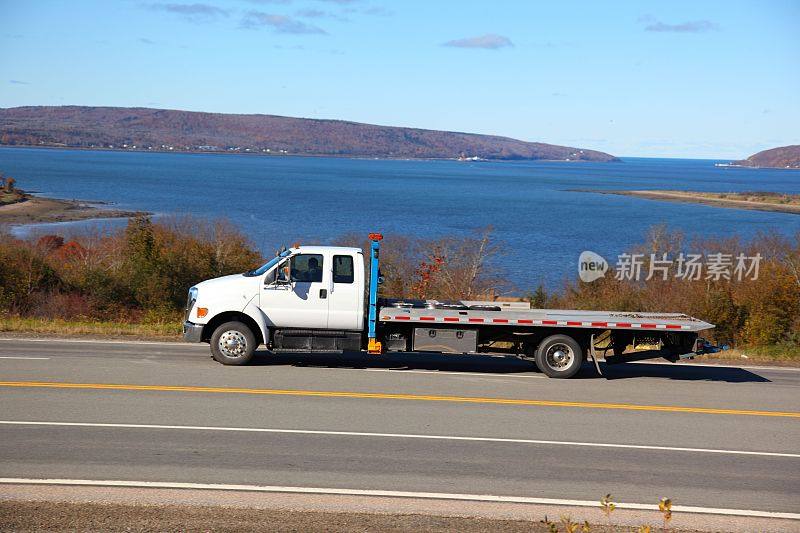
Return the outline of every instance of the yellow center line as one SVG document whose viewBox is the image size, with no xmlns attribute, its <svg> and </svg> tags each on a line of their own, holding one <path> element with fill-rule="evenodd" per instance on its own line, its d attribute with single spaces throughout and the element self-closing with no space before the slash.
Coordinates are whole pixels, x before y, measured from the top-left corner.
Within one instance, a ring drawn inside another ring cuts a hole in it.
<svg viewBox="0 0 800 533">
<path fill-rule="evenodd" d="M 19 381 L 0 381 L 0 387 L 20 388 L 87 389 L 92 390 L 153 391 L 212 393 L 343 398 L 376 399 L 452 402 L 463 403 L 582 408 L 595 409 L 609 409 L 639 411 L 681 412 L 687 413 L 742 415 L 754 416 L 800 418 L 800 412 L 789 412 L 676 406 L 564 401 L 527 399 L 427 395 L 332 391 L 294 390 L 290 389 L 262 389 L 192 386 L 81 383 Z"/>
</svg>

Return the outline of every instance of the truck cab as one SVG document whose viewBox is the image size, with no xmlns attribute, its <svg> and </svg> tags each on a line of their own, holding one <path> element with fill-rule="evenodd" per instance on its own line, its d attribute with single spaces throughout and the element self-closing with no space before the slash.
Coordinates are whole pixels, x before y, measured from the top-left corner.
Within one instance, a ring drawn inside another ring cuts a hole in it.
<svg viewBox="0 0 800 533">
<path fill-rule="evenodd" d="M 214 357 L 227 364 L 243 364 L 249 360 L 254 349 L 261 343 L 292 351 L 340 349 L 360 349 L 365 317 L 365 271 L 363 253 L 357 248 L 322 246 L 301 246 L 284 251 L 260 267 L 247 272 L 204 281 L 190 288 L 184 327 L 185 340 L 210 342 Z"/>
</svg>

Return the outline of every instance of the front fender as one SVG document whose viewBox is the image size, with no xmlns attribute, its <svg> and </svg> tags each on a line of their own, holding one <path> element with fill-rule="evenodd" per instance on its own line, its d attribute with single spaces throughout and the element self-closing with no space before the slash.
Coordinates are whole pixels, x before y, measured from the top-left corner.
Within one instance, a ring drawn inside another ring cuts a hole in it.
<svg viewBox="0 0 800 533">
<path fill-rule="evenodd" d="M 264 343 L 268 343 L 270 339 L 269 332 L 269 328 L 264 315 L 256 304 L 255 302 L 258 295 L 257 293 L 247 304 L 243 309 L 242 313 L 248 316 L 255 322 L 259 329 Z"/>
<path fill-rule="evenodd" d="M 208 341 L 217 327 L 222 324 L 229 321 L 239 321 L 248 325 L 253 331 L 253 333 L 260 337 L 265 344 L 269 342 L 270 338 L 269 333 L 269 328 L 264 319 L 263 315 L 252 301 L 256 300 L 254 295 L 241 310 L 233 310 L 227 309 L 206 317 L 204 323 L 195 325 L 202 327 L 202 333 L 201 337 L 203 341 Z"/>
</svg>

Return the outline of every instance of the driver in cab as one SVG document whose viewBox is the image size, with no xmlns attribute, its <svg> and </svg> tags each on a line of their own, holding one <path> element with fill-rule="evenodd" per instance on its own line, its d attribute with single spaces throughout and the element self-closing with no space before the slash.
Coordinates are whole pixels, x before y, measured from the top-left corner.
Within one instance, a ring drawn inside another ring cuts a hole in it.
<svg viewBox="0 0 800 533">
<path fill-rule="evenodd" d="M 319 262 L 315 257 L 310 257 L 307 263 L 307 269 L 297 269 L 296 272 L 295 281 L 302 282 L 320 282 L 322 279 L 322 271 L 320 267 Z"/>
</svg>

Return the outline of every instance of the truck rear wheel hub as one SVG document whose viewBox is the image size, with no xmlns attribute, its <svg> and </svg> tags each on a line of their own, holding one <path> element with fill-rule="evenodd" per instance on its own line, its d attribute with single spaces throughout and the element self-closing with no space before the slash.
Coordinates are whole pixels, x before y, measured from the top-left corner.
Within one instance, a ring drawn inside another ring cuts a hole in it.
<svg viewBox="0 0 800 533">
<path fill-rule="evenodd" d="M 573 357 L 572 351 L 570 347 L 563 344 L 556 344 L 548 349 L 546 359 L 547 363 L 551 368 L 560 369 L 567 367 L 571 364 Z"/>
</svg>

